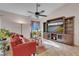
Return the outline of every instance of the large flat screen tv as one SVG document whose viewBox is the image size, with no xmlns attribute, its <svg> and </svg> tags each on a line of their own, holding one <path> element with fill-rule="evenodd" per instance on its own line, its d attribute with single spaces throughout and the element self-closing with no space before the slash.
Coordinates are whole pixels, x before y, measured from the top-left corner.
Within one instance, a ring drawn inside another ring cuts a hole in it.
<svg viewBox="0 0 79 59">
<path fill-rule="evenodd" d="M 53 23 L 48 23 L 48 32 L 61 33 L 63 33 L 63 22 L 51 22 Z"/>
</svg>

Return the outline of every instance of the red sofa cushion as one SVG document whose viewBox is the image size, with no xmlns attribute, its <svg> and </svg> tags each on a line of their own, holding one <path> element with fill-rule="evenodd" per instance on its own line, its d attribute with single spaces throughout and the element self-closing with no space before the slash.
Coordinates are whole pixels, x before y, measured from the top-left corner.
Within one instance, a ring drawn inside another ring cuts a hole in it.
<svg viewBox="0 0 79 59">
<path fill-rule="evenodd" d="M 13 41 L 10 41 L 14 44 L 11 45 L 15 46 L 19 44 L 22 44 L 22 40 L 20 39 L 10 39 Z"/>
<path fill-rule="evenodd" d="M 20 39 L 16 39 L 16 43 L 15 41 L 16 45 L 21 44 L 22 44 L 22 40 Z"/>
</svg>

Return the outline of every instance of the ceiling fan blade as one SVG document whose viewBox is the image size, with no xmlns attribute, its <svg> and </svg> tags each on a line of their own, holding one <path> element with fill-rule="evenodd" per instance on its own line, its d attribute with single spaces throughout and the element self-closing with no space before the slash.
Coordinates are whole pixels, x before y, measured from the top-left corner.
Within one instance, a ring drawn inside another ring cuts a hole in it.
<svg viewBox="0 0 79 59">
<path fill-rule="evenodd" d="M 28 13 L 35 14 L 34 12 L 30 11 L 28 11 Z"/>
<path fill-rule="evenodd" d="M 47 15 L 38 15 L 40 16 L 47 17 Z"/>
<path fill-rule="evenodd" d="M 38 13 L 42 13 L 46 11 L 44 10 L 43 10 Z"/>
</svg>

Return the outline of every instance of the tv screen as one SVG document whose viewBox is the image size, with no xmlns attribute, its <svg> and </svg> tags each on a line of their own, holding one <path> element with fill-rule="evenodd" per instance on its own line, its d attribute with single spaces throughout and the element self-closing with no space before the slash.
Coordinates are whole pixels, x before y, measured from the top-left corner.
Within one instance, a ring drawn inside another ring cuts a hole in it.
<svg viewBox="0 0 79 59">
<path fill-rule="evenodd" d="M 48 24 L 48 32 L 52 32 L 59 33 L 63 33 L 63 23 L 61 22 L 59 23 L 54 23 Z"/>
</svg>

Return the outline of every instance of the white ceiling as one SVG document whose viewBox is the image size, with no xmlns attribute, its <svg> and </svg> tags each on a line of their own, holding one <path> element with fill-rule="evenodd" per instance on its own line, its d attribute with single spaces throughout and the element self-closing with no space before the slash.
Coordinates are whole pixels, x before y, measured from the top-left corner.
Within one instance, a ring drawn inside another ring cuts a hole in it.
<svg viewBox="0 0 79 59">
<path fill-rule="evenodd" d="M 28 16 L 32 16 L 34 19 L 34 15 L 31 14 L 26 11 L 31 11 L 35 12 L 36 11 L 35 6 L 36 8 L 36 3 L 0 3 L 0 10 L 6 11 L 17 14 L 18 15 Z M 41 6 L 39 8 L 39 12 L 40 10 L 44 10 L 46 11 L 42 14 L 49 15 L 50 15 L 50 13 L 54 11 L 64 5 L 65 4 L 59 3 L 40 3 Z M 0 15 L 4 15 L 5 17 L 5 13 L 2 14 L 2 12 L 0 12 Z M 10 17 L 11 13 L 10 15 L 6 15 L 9 17 Z"/>
</svg>

